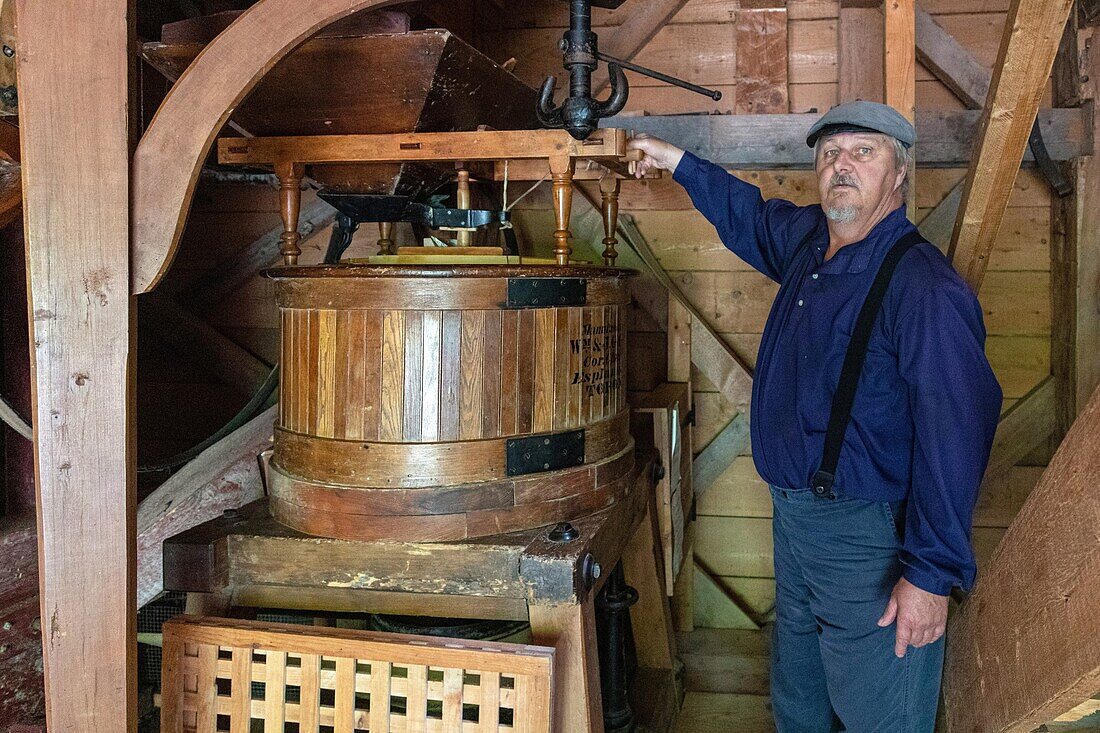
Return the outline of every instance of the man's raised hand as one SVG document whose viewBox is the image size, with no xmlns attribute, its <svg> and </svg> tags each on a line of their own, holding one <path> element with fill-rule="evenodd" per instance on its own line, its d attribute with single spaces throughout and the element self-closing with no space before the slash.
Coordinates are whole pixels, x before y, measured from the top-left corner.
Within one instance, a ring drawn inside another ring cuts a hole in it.
<svg viewBox="0 0 1100 733">
<path fill-rule="evenodd" d="M 635 167 L 635 178 L 642 178 L 652 168 L 662 169 L 674 173 L 685 151 L 664 141 L 646 134 L 638 134 L 627 141 L 627 150 L 641 150 L 644 154 L 643 159 Z"/>
</svg>

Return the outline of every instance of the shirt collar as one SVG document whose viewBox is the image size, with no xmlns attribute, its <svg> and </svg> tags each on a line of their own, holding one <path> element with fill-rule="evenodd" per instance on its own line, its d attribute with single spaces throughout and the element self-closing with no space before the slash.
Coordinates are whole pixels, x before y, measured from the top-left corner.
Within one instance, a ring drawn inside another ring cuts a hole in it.
<svg viewBox="0 0 1100 733">
<path fill-rule="evenodd" d="M 842 273 L 855 274 L 865 271 L 873 259 L 881 259 L 889 247 L 912 225 L 906 217 L 906 211 L 904 203 L 877 223 L 864 239 L 842 247 L 827 263 L 824 258 L 829 241 L 826 219 L 822 215 L 821 228 L 824 233 L 822 237 L 817 238 L 813 250 L 819 266 L 834 274 Z"/>
</svg>

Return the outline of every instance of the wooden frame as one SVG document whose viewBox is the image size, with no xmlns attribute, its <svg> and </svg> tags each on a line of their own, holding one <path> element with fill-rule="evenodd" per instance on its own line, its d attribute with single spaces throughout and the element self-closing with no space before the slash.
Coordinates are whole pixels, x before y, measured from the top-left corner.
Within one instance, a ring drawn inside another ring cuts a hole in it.
<svg viewBox="0 0 1100 733">
<path fill-rule="evenodd" d="M 469 181 L 468 161 L 547 160 L 552 186 L 556 226 L 554 233 L 556 263 L 562 267 L 570 262 L 572 186 L 577 159 L 595 161 L 613 169 L 626 162 L 640 160 L 641 151 L 626 151 L 626 131 L 613 129 L 599 131 L 579 142 L 563 130 L 529 130 L 511 131 L 481 130 L 469 132 L 233 138 L 219 140 L 219 161 L 224 164 L 272 165 L 278 178 L 284 231 L 280 238 L 284 264 L 295 265 L 300 254 L 298 224 L 301 201 L 301 183 L 307 164 L 330 163 L 429 162 L 451 162 L 460 167 L 458 179 Z"/>
<path fill-rule="evenodd" d="M 355 729 L 494 733 L 505 730 L 528 733 L 551 733 L 551 690 L 555 651 L 547 647 L 230 620 L 180 616 L 164 623 L 161 733 L 216 733 L 219 716 L 229 718 L 230 731 L 248 732 L 251 719 L 262 719 L 264 733 L 283 733 L 285 723 L 297 723 L 304 732 L 331 725 L 335 733 L 354 733 Z M 478 722 L 464 722 L 464 711 L 477 708 Z M 257 683 L 264 684 L 262 696 L 254 689 Z M 438 705 L 440 718 L 432 713 Z"/>
<path fill-rule="evenodd" d="M 585 141 L 577 141 L 563 130 L 484 130 L 465 132 L 380 134 L 374 135 L 330 135 L 279 137 L 226 138 L 218 140 L 218 159 L 221 164 L 258 165 L 372 162 L 401 162 L 416 161 L 451 162 L 491 161 L 509 159 L 552 159 L 558 157 L 615 162 L 627 155 L 625 130 L 598 130 Z"/>
</svg>

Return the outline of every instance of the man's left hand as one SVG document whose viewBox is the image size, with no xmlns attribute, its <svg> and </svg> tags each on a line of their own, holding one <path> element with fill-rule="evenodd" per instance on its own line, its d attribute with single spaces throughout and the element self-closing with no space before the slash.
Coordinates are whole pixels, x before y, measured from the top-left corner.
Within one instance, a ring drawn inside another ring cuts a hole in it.
<svg viewBox="0 0 1100 733">
<path fill-rule="evenodd" d="M 877 622 L 880 627 L 885 627 L 896 621 L 895 655 L 899 658 L 904 657 L 908 646 L 921 647 L 936 641 L 944 634 L 947 620 L 948 596 L 937 595 L 926 591 L 901 578 L 894 587 L 885 612 Z"/>
</svg>

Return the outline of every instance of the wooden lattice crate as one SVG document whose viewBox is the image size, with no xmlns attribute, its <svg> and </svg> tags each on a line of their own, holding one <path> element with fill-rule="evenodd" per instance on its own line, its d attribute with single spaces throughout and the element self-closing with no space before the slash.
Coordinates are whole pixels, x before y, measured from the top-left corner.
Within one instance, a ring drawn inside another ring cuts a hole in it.
<svg viewBox="0 0 1100 733">
<path fill-rule="evenodd" d="M 196 617 L 178 617 L 165 623 L 162 686 L 162 733 L 252 733 L 283 733 L 295 723 L 299 733 L 316 733 L 322 727 L 338 733 L 365 731 L 372 733 L 484 733 L 500 731 L 547 733 L 550 729 L 550 692 L 554 649 L 545 647 Z"/>
</svg>

